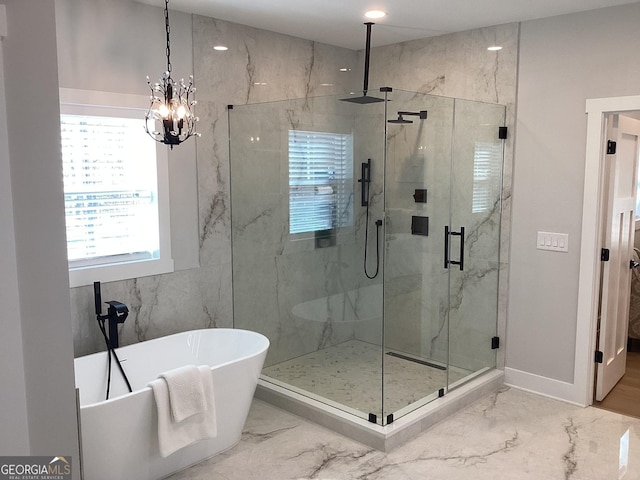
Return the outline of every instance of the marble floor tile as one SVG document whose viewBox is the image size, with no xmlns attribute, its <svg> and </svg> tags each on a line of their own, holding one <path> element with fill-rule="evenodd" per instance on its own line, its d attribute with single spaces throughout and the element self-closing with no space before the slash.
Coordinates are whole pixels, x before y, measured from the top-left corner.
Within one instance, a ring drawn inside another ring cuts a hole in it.
<svg viewBox="0 0 640 480">
<path fill-rule="evenodd" d="M 382 347 L 356 340 L 352 340 L 264 368 L 263 375 L 359 411 L 364 414 L 373 413 L 380 414 L 382 396 L 384 391 L 384 414 L 393 413 L 445 387 L 448 380 L 450 384 L 468 376 L 472 372 L 452 366 L 447 371 L 389 355 L 383 355 Z"/>
<path fill-rule="evenodd" d="M 171 480 L 293 480 L 308 479 L 331 480 L 419 480 L 432 479 L 453 480 L 460 479 L 487 480 L 504 479 L 559 480 L 640 480 L 640 420 L 595 408 L 582 408 L 506 387 L 496 393 L 480 399 L 402 446 L 388 453 L 379 452 L 258 400 L 254 402 L 240 443 L 226 452 L 170 477 Z"/>
</svg>

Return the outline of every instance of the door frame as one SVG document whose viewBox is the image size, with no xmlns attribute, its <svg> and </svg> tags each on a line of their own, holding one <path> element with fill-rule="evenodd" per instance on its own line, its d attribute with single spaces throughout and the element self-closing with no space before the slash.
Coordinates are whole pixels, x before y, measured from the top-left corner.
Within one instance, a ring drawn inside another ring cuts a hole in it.
<svg viewBox="0 0 640 480">
<path fill-rule="evenodd" d="M 603 210 L 605 190 L 604 185 L 604 165 L 606 137 L 606 126 L 605 115 L 612 113 L 621 113 L 640 110 L 640 96 L 586 99 L 587 130 L 581 240 L 577 314 L 575 362 L 574 367 L 574 382 L 578 403 L 588 406 L 593 404 L 594 398 L 596 334 L 601 271 L 600 250 L 602 246 L 601 234 L 604 220 Z"/>
</svg>

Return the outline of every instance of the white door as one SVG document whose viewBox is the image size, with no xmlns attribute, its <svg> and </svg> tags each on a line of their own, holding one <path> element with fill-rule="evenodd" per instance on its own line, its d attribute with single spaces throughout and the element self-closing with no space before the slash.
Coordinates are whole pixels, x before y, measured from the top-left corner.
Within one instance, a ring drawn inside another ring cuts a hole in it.
<svg viewBox="0 0 640 480">
<path fill-rule="evenodd" d="M 635 208 L 637 185 L 637 173 L 639 153 L 640 122 L 627 117 L 616 115 L 609 115 L 608 124 L 609 139 L 616 141 L 616 153 L 605 156 L 606 213 L 602 247 L 609 249 L 609 261 L 603 263 L 600 306 L 599 349 L 603 354 L 603 362 L 597 365 L 596 400 L 601 402 L 625 373 L 626 363 L 631 278 L 630 263 L 632 258 L 635 229 Z"/>
</svg>

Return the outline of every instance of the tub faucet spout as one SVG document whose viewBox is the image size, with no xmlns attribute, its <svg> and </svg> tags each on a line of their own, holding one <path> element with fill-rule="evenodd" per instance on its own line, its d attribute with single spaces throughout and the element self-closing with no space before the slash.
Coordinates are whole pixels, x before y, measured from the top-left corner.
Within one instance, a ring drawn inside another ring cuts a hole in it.
<svg viewBox="0 0 640 480">
<path fill-rule="evenodd" d="M 126 305 L 117 301 L 108 301 L 107 304 L 109 305 L 107 315 L 109 326 L 109 342 L 112 349 L 119 347 L 118 330 L 117 326 L 125 321 L 128 315 L 128 309 Z"/>
</svg>

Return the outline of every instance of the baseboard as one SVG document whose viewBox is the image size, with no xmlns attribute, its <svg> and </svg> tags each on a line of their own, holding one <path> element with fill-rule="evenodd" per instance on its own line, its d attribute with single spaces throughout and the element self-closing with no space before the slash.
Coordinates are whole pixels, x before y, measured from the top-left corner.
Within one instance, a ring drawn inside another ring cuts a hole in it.
<svg viewBox="0 0 640 480">
<path fill-rule="evenodd" d="M 575 384 L 562 381 L 507 367 L 505 370 L 505 376 L 504 381 L 505 385 L 522 390 L 575 405 L 584 407 L 585 405 L 576 399 L 580 398 L 582 392 L 577 392 Z"/>
</svg>

